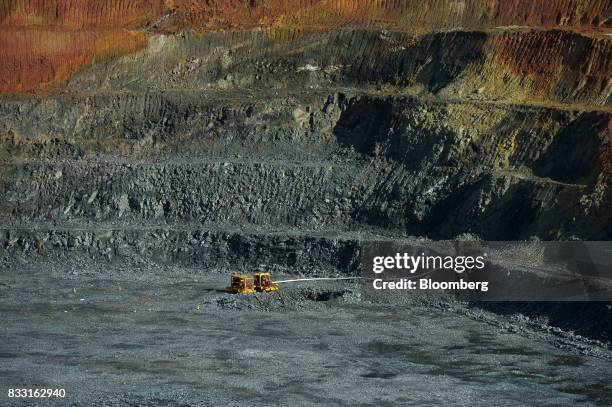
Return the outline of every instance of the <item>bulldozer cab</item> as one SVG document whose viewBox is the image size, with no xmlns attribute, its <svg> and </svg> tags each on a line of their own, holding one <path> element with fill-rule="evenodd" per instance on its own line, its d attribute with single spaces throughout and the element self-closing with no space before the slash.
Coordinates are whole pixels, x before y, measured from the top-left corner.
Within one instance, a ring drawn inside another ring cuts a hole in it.
<svg viewBox="0 0 612 407">
<path fill-rule="evenodd" d="M 250 293 L 255 292 L 254 286 L 252 278 L 246 275 L 240 274 L 232 274 L 231 279 L 231 284 L 228 290 L 234 293 Z"/>
<path fill-rule="evenodd" d="M 272 281 L 270 273 L 261 272 L 259 273 L 254 273 L 254 287 L 256 291 L 261 292 L 278 291 L 278 285 L 274 284 Z"/>
</svg>

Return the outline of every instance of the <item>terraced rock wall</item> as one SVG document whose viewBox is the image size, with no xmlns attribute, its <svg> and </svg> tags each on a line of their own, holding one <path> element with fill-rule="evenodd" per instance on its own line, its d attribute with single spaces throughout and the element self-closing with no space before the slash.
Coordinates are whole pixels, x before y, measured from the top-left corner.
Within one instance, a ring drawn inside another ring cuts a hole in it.
<svg viewBox="0 0 612 407">
<path fill-rule="evenodd" d="M 0 257 L 9 265 L 14 255 L 41 261 L 79 256 L 100 261 L 153 261 L 219 266 L 267 264 L 307 273 L 317 269 L 355 273 L 360 244 L 369 239 L 402 239 L 417 236 L 445 240 L 468 234 L 490 240 L 523 239 L 611 239 L 612 233 L 610 181 L 612 170 L 610 5 L 604 1 L 566 1 L 551 2 L 429 1 L 410 8 L 406 2 L 208 2 L 206 7 L 196 2 L 108 2 L 12 1 L 0 5 L 0 79 L 0 185 Z"/>
</svg>

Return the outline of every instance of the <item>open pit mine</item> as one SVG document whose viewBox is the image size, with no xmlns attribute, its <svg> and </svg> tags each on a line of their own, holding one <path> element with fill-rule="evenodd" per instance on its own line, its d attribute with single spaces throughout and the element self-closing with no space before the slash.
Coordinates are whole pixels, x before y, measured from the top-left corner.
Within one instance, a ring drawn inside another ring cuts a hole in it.
<svg viewBox="0 0 612 407">
<path fill-rule="evenodd" d="M 351 406 L 440 405 L 597 405 L 612 405 L 612 302 L 466 301 L 451 295 L 385 294 L 370 298 L 364 290 L 363 251 L 372 242 L 504 241 L 541 242 L 612 242 L 612 2 L 607 0 L 0 0 L 0 405 L 216 406 L 221 405 Z M 556 273 L 527 268 L 520 272 L 539 285 Z M 610 291 L 612 275 L 599 274 L 597 285 Z M 250 282 L 253 274 L 266 276 L 267 290 Z M 235 295 L 225 289 L 237 275 Z"/>
</svg>

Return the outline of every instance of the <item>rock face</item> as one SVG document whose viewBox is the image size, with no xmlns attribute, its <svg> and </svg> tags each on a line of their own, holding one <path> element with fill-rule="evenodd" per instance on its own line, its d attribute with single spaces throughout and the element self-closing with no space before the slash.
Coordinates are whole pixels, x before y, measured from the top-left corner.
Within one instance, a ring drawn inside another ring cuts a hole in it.
<svg viewBox="0 0 612 407">
<path fill-rule="evenodd" d="M 56 258 L 76 254 L 99 259 L 150 259 L 202 264 L 271 264 L 310 271 L 314 266 L 355 273 L 360 240 L 417 236 L 448 240 L 467 232 L 489 240 L 520 239 L 611 239 L 612 128 L 611 123 L 612 64 L 611 9 L 609 1 L 422 1 L 208 1 L 5 1 L 0 2 L 0 121 L 0 253 Z"/>
<path fill-rule="evenodd" d="M 156 0 L 152 1 L 104 0 L 93 2 L 82 0 L 1 0 L 0 8 L 0 92 L 42 92 L 59 87 L 74 73 L 106 59 L 135 52 L 145 47 L 147 39 L 159 34 L 175 34 L 187 31 L 202 34 L 223 31 L 239 32 L 259 29 L 278 42 L 291 43 L 314 33 L 335 32 L 345 28 L 366 29 L 373 34 L 371 38 L 358 37 L 359 43 L 346 47 L 348 52 L 359 53 L 369 49 L 378 56 L 401 63 L 403 55 L 419 53 L 426 61 L 433 50 L 418 51 L 413 44 L 431 45 L 425 34 L 454 32 L 468 34 L 452 43 L 450 54 L 459 47 L 475 58 L 487 58 L 493 69 L 504 68 L 496 77 L 506 85 L 504 73 L 513 79 L 546 82 L 540 86 L 554 85 L 555 80 L 568 80 L 581 89 L 586 85 L 605 92 L 603 103 L 610 93 L 608 79 L 611 71 L 609 60 L 610 44 L 606 36 L 611 30 L 612 5 L 606 0 L 538 0 L 527 2 L 520 0 L 431 0 L 416 2 L 397 0 L 382 1 L 366 0 L 275 0 L 269 1 L 235 0 L 190 1 L 180 0 Z M 438 48 L 450 45 L 448 35 L 432 44 Z M 366 53 L 363 57 L 370 63 L 379 63 Z M 378 51 L 377 37 L 387 43 Z M 488 35 L 510 30 L 513 35 Z M 575 70 L 570 74 L 562 67 L 568 64 Z M 491 46 L 479 49 L 488 38 Z M 470 34 L 480 34 L 475 41 Z"/>
</svg>

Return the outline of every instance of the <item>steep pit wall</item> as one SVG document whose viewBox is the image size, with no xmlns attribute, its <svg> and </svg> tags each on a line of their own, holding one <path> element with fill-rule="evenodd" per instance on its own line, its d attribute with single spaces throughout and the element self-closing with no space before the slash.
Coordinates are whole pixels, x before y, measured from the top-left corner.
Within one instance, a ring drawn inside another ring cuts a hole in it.
<svg viewBox="0 0 612 407">
<path fill-rule="evenodd" d="M 8 268 L 15 264 L 44 265 L 72 264 L 81 269 L 102 272 L 104 265 L 126 265 L 132 267 L 146 266 L 146 273 L 154 274 L 158 272 L 155 266 L 180 266 L 199 270 L 203 273 L 212 271 L 243 270 L 249 272 L 261 265 L 266 271 L 312 275 L 338 274 L 359 275 L 359 262 L 360 244 L 354 237 L 344 234 L 331 235 L 305 231 L 289 234 L 285 231 L 226 229 L 221 230 L 205 225 L 200 228 L 182 228 L 175 225 L 167 227 L 162 226 L 146 228 L 122 227 L 98 223 L 95 228 L 77 227 L 68 229 L 44 225 L 38 229 L 1 229 L 0 236 L 0 266 Z"/>
<path fill-rule="evenodd" d="M 0 4 L 0 65 L 0 93 L 47 92 L 61 89 L 72 75 L 106 59 L 139 51 L 145 46 L 146 40 L 158 34 L 183 34 L 193 32 L 199 35 L 220 32 L 241 32 L 258 30 L 277 43 L 290 44 L 312 34 L 332 33 L 346 27 L 377 32 L 403 33 L 409 36 L 408 42 L 414 42 L 416 38 L 439 32 L 526 32 L 528 38 L 519 40 L 512 38 L 503 41 L 491 50 L 494 66 L 505 67 L 507 62 L 512 80 L 523 81 L 526 74 L 536 87 L 539 81 L 566 80 L 582 87 L 582 81 L 596 80 L 589 86 L 605 87 L 610 85 L 590 76 L 600 71 L 596 63 L 585 64 L 591 70 L 576 77 L 555 77 L 564 61 L 558 61 L 558 54 L 565 58 L 585 57 L 581 53 L 589 53 L 589 44 L 567 46 L 578 42 L 558 38 L 557 29 L 564 35 L 575 35 L 606 40 L 610 30 L 611 5 L 605 0 L 504 1 L 490 0 L 432 0 L 416 2 L 403 1 L 321 0 L 228 1 L 224 0 L 200 2 L 173 0 L 138 1 L 104 0 L 93 2 L 81 0 L 2 0 Z M 541 67 L 556 75 L 537 76 Z M 534 51 L 538 54 L 536 66 L 530 61 Z M 534 92 L 538 100 L 549 95 Z M 499 88 L 495 83 L 488 92 Z M 400 43 L 397 47 L 407 47 Z M 563 94 L 563 98 L 573 97 Z"/>
<path fill-rule="evenodd" d="M 406 2 L 316 1 L 226 2 L 156 2 L 16 1 L 0 2 L 0 93 L 0 126 L 0 257 L 9 265 L 13 256 L 42 261 L 82 256 L 93 261 L 172 262 L 210 267 L 267 263 L 308 270 L 323 269 L 352 274 L 361 241 L 375 237 L 395 239 L 417 236 L 448 240 L 469 232 L 484 239 L 611 239 L 612 233 L 610 180 L 612 171 L 610 2 L 603 1 L 448 1 Z"/>
<path fill-rule="evenodd" d="M 297 89 L 312 89 L 343 86 L 398 93 L 408 93 L 454 100 L 470 100 L 514 103 L 521 102 L 550 106 L 602 107 L 610 105 L 612 68 L 612 41 L 607 37 L 596 37 L 561 31 L 446 32 L 422 35 L 384 31 L 343 29 L 337 31 L 310 35 L 290 42 L 273 41 L 265 32 L 214 34 L 203 37 L 186 34 L 182 37 L 158 36 L 152 38 L 147 49 L 136 56 L 116 59 L 75 76 L 69 84 L 70 91 L 75 93 L 122 89 L 140 92 L 155 89 L 179 91 L 202 90 L 276 89 L 287 92 Z"/>
<path fill-rule="evenodd" d="M 54 222 L 79 226 L 91 221 L 154 226 L 162 223 L 181 225 L 219 224 L 226 228 L 241 225 L 290 231 L 294 229 L 355 232 L 375 230 L 389 236 L 417 235 L 448 239 L 469 231 L 487 239 L 564 238 L 609 239 L 609 176 L 604 159 L 609 147 L 609 114 L 601 112 L 582 112 L 539 107 L 482 105 L 474 102 L 436 102 L 407 97 L 312 93 L 265 97 L 266 103 L 239 98 L 239 103 L 221 93 L 211 100 L 185 94 L 155 94 L 137 96 L 129 94 L 82 98 L 66 97 L 0 103 L 2 122 L 2 220 L 6 226 Z"/>
</svg>

